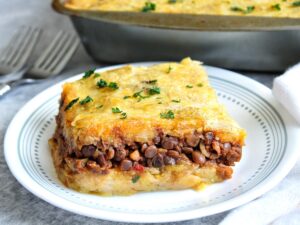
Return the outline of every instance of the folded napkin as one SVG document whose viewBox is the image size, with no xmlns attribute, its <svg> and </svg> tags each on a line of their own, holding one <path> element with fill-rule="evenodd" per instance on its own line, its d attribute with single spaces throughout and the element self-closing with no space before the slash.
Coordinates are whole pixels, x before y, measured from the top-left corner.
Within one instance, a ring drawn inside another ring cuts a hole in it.
<svg viewBox="0 0 300 225">
<path fill-rule="evenodd" d="M 275 97 L 287 110 L 296 120 L 300 125 L 300 63 L 296 65 L 287 70 L 284 74 L 276 78 L 275 79 L 273 85 L 273 94 Z"/>
<path fill-rule="evenodd" d="M 230 212 L 219 225 L 231 225 L 235 224 L 252 225 L 299 225 L 300 223 L 300 158 L 296 165 L 289 174 L 279 185 L 263 196 L 249 203 Z M 287 110 L 296 120 L 300 125 L 300 63 L 288 69 L 283 75 L 275 78 L 273 86 L 273 94 L 275 97 Z"/>
<path fill-rule="evenodd" d="M 255 200 L 245 205 L 234 210 L 230 213 L 225 218 L 219 225 L 233 225 L 237 224 L 248 225 L 282 225 L 280 224 L 289 225 L 299 225 L 300 221 L 300 163 L 300 159 L 296 165 L 296 166 L 284 180 L 277 186 L 271 191 L 266 194 L 262 197 Z"/>
</svg>

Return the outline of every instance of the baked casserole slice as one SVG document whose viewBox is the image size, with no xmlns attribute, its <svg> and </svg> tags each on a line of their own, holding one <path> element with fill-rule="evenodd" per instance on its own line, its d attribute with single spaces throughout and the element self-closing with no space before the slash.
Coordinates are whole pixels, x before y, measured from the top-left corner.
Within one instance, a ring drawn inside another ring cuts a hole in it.
<svg viewBox="0 0 300 225">
<path fill-rule="evenodd" d="M 126 195 L 141 191 L 174 190 L 191 188 L 198 189 L 207 184 L 218 182 L 231 178 L 233 171 L 231 167 L 240 160 L 246 133 L 230 116 L 224 107 L 218 101 L 214 89 L 210 86 L 207 75 L 200 62 L 187 58 L 178 63 L 166 63 L 145 67 L 125 66 L 120 68 L 99 73 L 92 71 L 86 72 L 82 79 L 63 85 L 56 130 L 53 138 L 49 141 L 55 166 L 59 179 L 67 186 L 81 192 L 95 193 L 105 195 Z"/>
</svg>

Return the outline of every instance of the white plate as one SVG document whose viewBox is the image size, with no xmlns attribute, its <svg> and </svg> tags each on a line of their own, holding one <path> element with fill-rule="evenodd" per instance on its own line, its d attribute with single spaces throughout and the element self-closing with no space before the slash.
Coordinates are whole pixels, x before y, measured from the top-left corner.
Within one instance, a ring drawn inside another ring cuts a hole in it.
<svg viewBox="0 0 300 225">
<path fill-rule="evenodd" d="M 300 145 L 299 140 L 300 132 L 293 120 L 275 101 L 269 89 L 253 80 L 229 71 L 208 66 L 206 67 L 211 83 L 217 91 L 220 101 L 226 105 L 231 114 L 247 131 L 248 135 L 241 162 L 234 169 L 234 174 L 232 179 L 222 183 L 211 185 L 201 192 L 191 190 L 142 193 L 126 197 L 103 197 L 79 193 L 67 188 L 57 179 L 50 154 L 47 142 L 54 132 L 55 126 L 55 116 L 58 111 L 58 102 L 60 95 L 62 83 L 52 86 L 34 98 L 21 109 L 10 124 L 5 137 L 5 158 L 10 169 L 19 182 L 35 195 L 56 206 L 76 213 L 92 217 L 115 221 L 138 222 L 166 222 L 192 219 L 210 215 L 234 208 L 258 197 L 272 188 L 286 175 L 296 162 L 298 151 Z M 114 68 L 115 66 L 98 70 L 98 72 Z M 77 80 L 82 74 L 67 80 Z M 146 66 L 152 63 L 141 63 Z"/>
</svg>

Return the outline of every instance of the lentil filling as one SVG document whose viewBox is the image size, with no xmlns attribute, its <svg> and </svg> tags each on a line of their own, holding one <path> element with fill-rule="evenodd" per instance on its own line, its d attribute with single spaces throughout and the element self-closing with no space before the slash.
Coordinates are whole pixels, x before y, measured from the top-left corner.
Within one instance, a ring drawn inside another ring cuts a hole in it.
<svg viewBox="0 0 300 225">
<path fill-rule="evenodd" d="M 63 134 L 59 121 L 58 122 L 58 127 L 55 134 L 54 139 L 58 144 L 60 154 L 62 158 L 62 166 L 65 162 L 74 172 L 79 172 L 84 168 L 96 173 L 108 173 L 110 168 L 119 168 L 123 171 L 136 170 L 141 171 L 146 167 L 152 167 L 161 168 L 167 165 L 172 165 L 184 163 L 193 163 L 197 164 L 201 167 L 211 163 L 215 163 L 219 165 L 232 166 L 241 159 L 242 149 L 240 145 L 234 145 L 228 142 L 224 143 L 220 142 L 219 138 L 215 136 L 213 132 L 208 132 L 200 133 L 195 131 L 194 133 L 185 135 L 184 139 L 166 135 L 161 132 L 153 139 L 151 143 L 125 143 L 125 141 L 120 145 L 112 146 L 99 141 L 100 145 L 84 145 L 80 150 L 72 149 Z"/>
</svg>

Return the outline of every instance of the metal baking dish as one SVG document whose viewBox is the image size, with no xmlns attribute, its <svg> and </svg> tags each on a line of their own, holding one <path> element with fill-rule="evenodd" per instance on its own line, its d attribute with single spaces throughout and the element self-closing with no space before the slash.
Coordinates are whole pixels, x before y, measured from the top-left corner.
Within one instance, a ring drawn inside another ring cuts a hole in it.
<svg viewBox="0 0 300 225">
<path fill-rule="evenodd" d="M 179 60 L 184 57 L 189 56 L 195 59 L 203 61 L 206 64 L 233 69 L 256 71 L 281 71 L 300 60 L 300 39 L 299 20 L 285 19 L 255 18 L 250 18 L 250 20 L 241 20 L 243 23 L 234 23 L 230 24 L 231 17 L 223 17 L 222 20 L 226 19 L 226 23 L 208 21 L 205 26 L 196 26 L 194 22 L 185 27 L 181 22 L 170 27 L 169 21 L 165 22 L 164 18 L 160 21 L 159 25 L 155 27 L 151 18 L 156 15 L 152 14 L 150 20 L 146 20 L 141 19 L 142 23 L 137 21 L 136 14 L 127 21 L 128 15 L 119 14 L 115 15 L 100 13 L 96 13 L 72 11 L 64 9 L 58 0 L 54 0 L 53 5 L 56 10 L 62 13 L 70 15 L 72 21 L 87 51 L 95 60 L 103 62 L 118 63 L 138 61 Z M 215 26 L 208 29 L 206 27 L 208 23 Z"/>
</svg>

